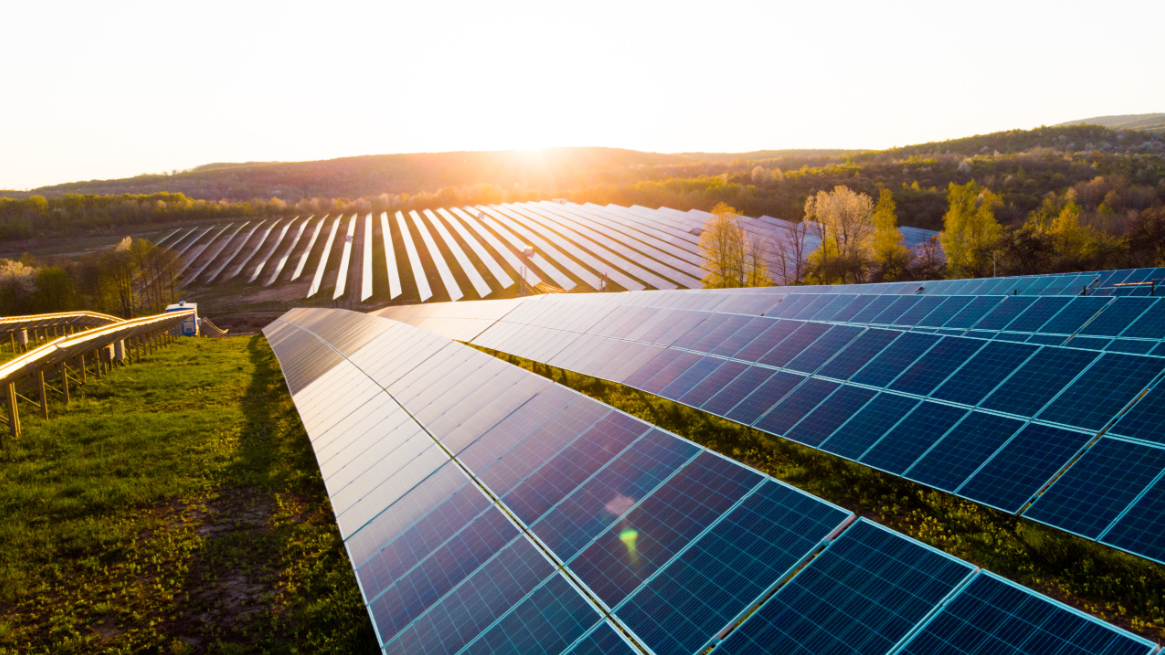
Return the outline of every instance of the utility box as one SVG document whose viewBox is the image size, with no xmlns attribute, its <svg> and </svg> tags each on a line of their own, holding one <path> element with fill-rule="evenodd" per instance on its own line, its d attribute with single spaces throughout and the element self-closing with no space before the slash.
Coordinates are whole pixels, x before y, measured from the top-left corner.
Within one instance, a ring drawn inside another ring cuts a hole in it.
<svg viewBox="0 0 1165 655">
<path fill-rule="evenodd" d="M 178 303 L 167 306 L 165 311 L 168 313 L 178 311 L 193 310 L 192 315 L 183 320 L 178 329 L 178 333 L 182 336 L 199 336 L 199 322 L 196 303 L 188 303 L 184 301 L 179 301 Z"/>
</svg>

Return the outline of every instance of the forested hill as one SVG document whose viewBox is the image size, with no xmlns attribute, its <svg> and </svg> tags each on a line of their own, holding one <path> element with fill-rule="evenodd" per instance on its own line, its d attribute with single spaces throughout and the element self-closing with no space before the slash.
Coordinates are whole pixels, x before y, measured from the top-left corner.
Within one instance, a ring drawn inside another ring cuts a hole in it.
<svg viewBox="0 0 1165 655">
<path fill-rule="evenodd" d="M 1165 113 L 1118 115 L 1096 117 L 1058 124 L 1057 126 L 1082 125 L 1080 124 L 1100 125 L 1116 129 L 1122 129 L 1165 133 Z"/>
</svg>

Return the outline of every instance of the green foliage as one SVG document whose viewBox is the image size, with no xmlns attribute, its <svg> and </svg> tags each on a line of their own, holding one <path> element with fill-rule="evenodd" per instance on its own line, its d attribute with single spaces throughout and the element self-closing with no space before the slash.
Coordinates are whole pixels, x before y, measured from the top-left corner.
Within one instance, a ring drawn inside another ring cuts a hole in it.
<svg viewBox="0 0 1165 655">
<path fill-rule="evenodd" d="M 140 364 L 118 369 L 106 378 L 74 389 L 71 406 L 53 401 L 47 423 L 30 411 L 23 412 L 24 434 L 0 452 L 0 635 L 0 653 L 93 653 L 102 652 L 373 653 L 378 649 L 310 447 L 273 355 L 261 336 L 211 340 L 183 339 Z"/>
<path fill-rule="evenodd" d="M 527 369 L 760 470 L 794 486 L 1043 593 L 1096 616 L 1154 640 L 1165 639 L 1165 567 L 1067 533 L 970 502 L 820 451 L 776 437 L 634 389 L 482 348 L 486 352 Z"/>
<path fill-rule="evenodd" d="M 893 281 L 909 278 L 913 252 L 904 244 L 905 238 L 898 229 L 897 208 L 892 192 L 887 187 L 880 187 L 879 198 L 873 214 L 873 232 L 871 249 L 876 269 L 872 277 L 876 281 Z"/>
<path fill-rule="evenodd" d="M 981 277 L 991 272 L 991 253 L 995 251 L 1002 235 L 1002 228 L 995 217 L 995 211 L 1002 203 L 997 195 L 982 187 L 972 180 L 964 185 L 948 184 L 948 210 L 944 217 L 944 228 L 939 237 L 952 277 Z"/>
</svg>

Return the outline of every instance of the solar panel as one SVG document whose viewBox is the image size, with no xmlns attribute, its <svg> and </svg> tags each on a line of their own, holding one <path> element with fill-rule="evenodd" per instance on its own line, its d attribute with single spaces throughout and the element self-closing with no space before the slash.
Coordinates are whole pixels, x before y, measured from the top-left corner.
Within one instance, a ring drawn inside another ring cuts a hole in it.
<svg viewBox="0 0 1165 655">
<path fill-rule="evenodd" d="M 1033 593 L 990 573 L 978 573 L 957 596 L 948 603 L 899 651 L 905 655 L 978 655 L 988 653 L 1006 653 L 1010 655 L 1142 655 L 1155 647 L 1152 643 L 1131 635 L 1116 633 L 1103 624 L 1061 604 Z"/>
<path fill-rule="evenodd" d="M 1106 306 L 1113 299 L 1102 297 L 1079 297 L 1075 298 L 1049 321 L 1039 328 L 1039 332 L 1054 334 L 1073 334 Z"/>
<path fill-rule="evenodd" d="M 1040 297 L 1031 306 L 1024 311 L 1006 327 L 1008 331 L 1019 332 L 1035 332 L 1072 301 L 1072 298 L 1056 297 Z"/>
<path fill-rule="evenodd" d="M 923 619 L 956 590 L 974 571 L 973 567 L 862 519 L 834 542 L 716 647 L 727 655 L 751 653 L 887 653 Z"/>
<path fill-rule="evenodd" d="M 440 279 L 450 297 L 450 301 L 456 301 L 462 298 L 463 294 L 449 266 L 422 218 L 414 209 L 408 213 L 414 225 L 424 244 L 430 259 L 436 268 Z"/>
<path fill-rule="evenodd" d="M 890 388 L 895 390 L 922 395 L 927 395 L 936 388 L 956 370 L 984 346 L 987 342 L 971 339 L 955 337 L 944 337 L 924 355 L 895 379 Z"/>
<path fill-rule="evenodd" d="M 1101 542 L 1153 560 L 1159 563 L 1165 563 L 1165 532 L 1159 528 L 1165 521 L 1165 476 L 1161 476 L 1146 489 L 1141 496 L 1128 507 L 1100 537 Z"/>
<path fill-rule="evenodd" d="M 337 273 L 336 282 L 333 295 L 333 299 L 338 299 L 344 295 L 349 275 L 349 269 L 356 230 L 358 215 L 353 215 L 349 220 L 347 229 L 347 233 L 342 247 L 340 264 Z"/>
<path fill-rule="evenodd" d="M 398 211 L 395 216 L 405 247 L 407 256 L 420 297 L 420 301 L 424 302 L 433 296 L 416 246 L 409 231 L 403 214 Z"/>
<path fill-rule="evenodd" d="M 1100 430 L 1130 402 L 1139 396 L 1146 386 L 1165 371 L 1165 359 L 1132 355 L 1108 353 L 1102 355 L 1074 382 L 1037 416 L 1043 420 L 1095 430 Z"/>
<path fill-rule="evenodd" d="M 313 296 L 320 290 L 329 257 L 338 231 L 343 217 L 341 216 L 336 217 L 332 224 L 331 228 L 322 250 L 311 285 L 307 294 L 307 298 Z"/>
<path fill-rule="evenodd" d="M 972 476 L 955 493 L 984 504 L 1012 513 L 1019 511 L 1046 482 L 1078 453 L 1092 439 L 1092 435 L 1033 423 L 1028 425 L 1005 444 Z"/>
<path fill-rule="evenodd" d="M 1060 391 L 1070 383 L 1097 358 L 1097 353 L 1089 351 L 1046 347 L 1036 353 L 981 403 L 982 407 L 1024 416 L 1034 415 Z"/>
<path fill-rule="evenodd" d="M 963 482 L 998 451 L 1024 424 L 1019 420 L 976 411 L 969 414 L 948 432 L 928 451 L 902 474 L 909 479 L 952 493 L 961 486 Z"/>
<path fill-rule="evenodd" d="M 903 333 L 860 370 L 850 378 L 853 382 L 872 386 L 883 387 L 888 385 L 899 375 L 940 340 L 937 336 L 920 333 Z"/>
<path fill-rule="evenodd" d="M 856 460 L 886 432 L 911 411 L 920 401 L 909 397 L 881 392 L 871 400 L 847 422 L 820 445 L 822 449 L 840 456 Z"/>
<path fill-rule="evenodd" d="M 953 426 L 967 414 L 965 410 L 942 404 L 931 402 L 922 402 L 897 424 L 886 433 L 858 460 L 862 463 L 891 473 L 900 475 L 925 453 Z"/>
<path fill-rule="evenodd" d="M 754 424 L 756 428 L 772 434 L 783 436 L 803 418 L 839 387 L 838 383 L 815 378 L 811 378 L 806 380 L 770 410 Z"/>
<path fill-rule="evenodd" d="M 1080 334 L 1117 337 L 1146 311 L 1156 303 L 1159 299 L 1149 298 L 1116 298 L 1110 305 L 1106 306 L 1098 316 L 1080 330 Z"/>
<path fill-rule="evenodd" d="M 1103 437 L 1098 443 L 1090 448 L 1023 514 L 1027 517 L 1091 539 L 1099 537 L 1113 520 L 1155 480 L 1165 471 L 1165 449 Z"/>
</svg>

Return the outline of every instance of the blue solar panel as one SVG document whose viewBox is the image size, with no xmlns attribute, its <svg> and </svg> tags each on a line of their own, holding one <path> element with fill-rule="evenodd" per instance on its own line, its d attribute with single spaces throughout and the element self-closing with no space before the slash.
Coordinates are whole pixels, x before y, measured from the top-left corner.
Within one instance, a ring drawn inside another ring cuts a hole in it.
<svg viewBox="0 0 1165 655">
<path fill-rule="evenodd" d="M 848 513 L 777 482 L 767 481 L 617 609 L 615 614 L 658 655 L 686 655 L 697 652 L 809 554 L 848 517 Z"/>
<path fill-rule="evenodd" d="M 901 326 L 915 326 L 929 314 L 945 302 L 947 298 L 943 296 L 922 296 L 913 306 L 896 318 L 893 324 Z"/>
<path fill-rule="evenodd" d="M 763 653 L 803 653 L 873 655 L 887 653 L 974 571 L 969 565 L 862 520 L 849 529 L 724 640 L 716 649 L 728 655 Z"/>
<path fill-rule="evenodd" d="M 752 424 L 771 407 L 777 403 L 795 387 L 807 378 L 802 376 L 783 372 L 779 372 L 758 386 L 739 403 L 723 416 L 731 420 L 748 425 Z"/>
<path fill-rule="evenodd" d="M 807 373 L 812 373 L 841 350 L 863 332 L 863 328 L 841 325 L 836 325 L 831 328 L 811 345 L 788 363 L 784 368 Z"/>
<path fill-rule="evenodd" d="M 677 400 L 685 395 L 699 384 L 709 375 L 719 368 L 724 360 L 713 357 L 702 357 L 692 365 L 673 381 L 665 387 L 655 393 L 665 398 Z M 645 384 L 643 390 L 651 392 Z"/>
<path fill-rule="evenodd" d="M 676 359 L 686 354 L 677 350 L 668 349 L 662 351 L 655 357 L 624 379 L 623 384 L 635 387 L 640 387 L 658 373 L 664 369 Z"/>
<path fill-rule="evenodd" d="M 844 294 L 833 297 L 830 302 L 811 316 L 806 317 L 810 320 L 821 321 L 832 321 L 836 315 L 845 310 L 847 306 L 854 302 L 857 296 L 850 294 Z"/>
<path fill-rule="evenodd" d="M 1113 299 L 1109 298 L 1089 296 L 1075 298 L 1062 310 L 1054 317 L 1040 328 L 1040 332 L 1050 334 L 1073 334 L 1078 330 L 1090 319 L 1104 308 Z"/>
<path fill-rule="evenodd" d="M 595 608 L 561 575 L 555 575 L 483 633 L 463 651 L 467 655 L 525 655 L 529 654 L 556 655 L 572 644 L 601 619 Z"/>
<path fill-rule="evenodd" d="M 1002 302 L 972 327 L 977 330 L 1003 330 L 1018 316 L 1036 302 L 1037 298 L 1028 296 L 1007 296 Z"/>
<path fill-rule="evenodd" d="M 705 451 L 628 513 L 618 524 L 603 534 L 569 563 L 569 567 L 596 596 L 611 608 L 618 604 L 763 480 L 755 471 Z"/>
<path fill-rule="evenodd" d="M 981 320 L 983 316 L 989 312 L 1001 302 L 1002 298 L 998 296 L 977 296 L 944 324 L 938 327 L 964 330 L 971 327 Z"/>
<path fill-rule="evenodd" d="M 1026 517 L 1093 539 L 1097 538 L 1118 515 L 1165 470 L 1165 449 L 1107 438 L 1103 438 L 1084 453 L 1025 513 Z"/>
<path fill-rule="evenodd" d="M 388 639 L 381 633 L 385 653 L 389 655 L 433 655 L 456 652 L 554 573 L 554 565 L 548 561 L 531 541 L 523 537 L 515 540 L 422 614 L 393 638 Z"/>
<path fill-rule="evenodd" d="M 941 609 L 906 645 L 901 652 L 905 655 L 1145 655 L 1153 647 L 1151 643 L 1117 631 L 1076 611 L 987 573 L 980 573 L 950 602 Z"/>
<path fill-rule="evenodd" d="M 744 361 L 755 362 L 803 325 L 802 323 L 790 321 L 776 321 L 765 318 L 764 320 L 769 324 L 766 330 L 738 351 L 733 357 Z"/>
<path fill-rule="evenodd" d="M 877 299 L 880 296 L 872 295 L 860 295 L 851 302 L 839 310 L 830 318 L 825 320 L 829 320 L 837 322 L 851 322 L 854 316 L 860 312 Z"/>
<path fill-rule="evenodd" d="M 1033 356 L 981 403 L 982 407 L 1024 416 L 1033 416 L 1093 361 L 1099 356 L 1097 352 L 1060 348 L 1046 347 Z"/>
<path fill-rule="evenodd" d="M 1150 307 L 1119 336 L 1127 338 L 1137 338 L 1158 340 L 1165 337 L 1165 302 L 1159 299 Z"/>
<path fill-rule="evenodd" d="M 1044 410 L 1037 417 L 1043 420 L 1098 430 L 1107 424 L 1154 379 L 1165 369 L 1165 359 L 1133 355 L 1106 353 L 1100 358 Z"/>
<path fill-rule="evenodd" d="M 845 385 L 838 389 L 784 436 L 809 446 L 817 447 L 839 427 L 867 403 L 877 392 L 864 388 Z"/>
<path fill-rule="evenodd" d="M 948 296 L 945 302 L 942 304 L 918 323 L 919 326 L 937 328 L 942 326 L 963 309 L 974 298 L 971 296 Z"/>
<path fill-rule="evenodd" d="M 862 463 L 895 474 L 901 474 L 907 469 L 965 415 L 968 411 L 947 405 L 924 401 L 899 423 L 890 430 L 858 460 Z"/>
<path fill-rule="evenodd" d="M 1090 434 L 1069 431 L 1037 424 L 1029 424 L 1004 446 L 956 492 L 962 496 L 1013 513 L 1019 511 L 1039 489 L 1052 479 L 1092 438 Z"/>
<path fill-rule="evenodd" d="M 1110 432 L 1117 435 L 1148 441 L 1165 444 L 1165 384 L 1159 383 L 1136 402 L 1132 407 L 1113 427 Z"/>
<path fill-rule="evenodd" d="M 1154 298 L 1117 298 L 1109 305 L 1093 320 L 1079 332 L 1084 335 L 1104 336 L 1117 337 L 1158 300 Z"/>
<path fill-rule="evenodd" d="M 753 366 L 746 369 L 720 390 L 699 408 L 705 411 L 720 416 L 724 416 L 747 396 L 777 373 L 773 370 L 757 366 Z"/>
<path fill-rule="evenodd" d="M 890 384 L 894 379 L 942 338 L 934 335 L 919 333 L 904 333 L 850 379 L 854 382 L 879 387 L 884 387 Z"/>
<path fill-rule="evenodd" d="M 870 324 L 883 325 L 893 325 L 900 316 L 912 308 L 921 300 L 921 296 L 899 296 L 892 304 L 876 316 L 870 319 Z"/>
<path fill-rule="evenodd" d="M 831 436 L 821 444 L 821 448 L 829 452 L 851 459 L 857 459 L 888 430 L 914 408 L 921 401 L 908 397 L 885 393 L 880 393 Z"/>
<path fill-rule="evenodd" d="M 1031 356 L 1038 349 L 1033 346 L 1015 344 L 1004 342 L 993 341 L 987 343 L 983 348 L 936 390 L 931 394 L 934 398 L 971 405 L 976 405 Z"/>
<path fill-rule="evenodd" d="M 793 391 L 754 424 L 756 428 L 775 435 L 782 436 L 786 433 L 838 387 L 838 383 L 811 377 Z"/>
<path fill-rule="evenodd" d="M 636 385 L 643 390 L 649 393 L 657 394 L 680 377 L 703 358 L 698 354 L 683 352 L 666 366 L 648 380 Z"/>
<path fill-rule="evenodd" d="M 829 295 L 820 295 L 813 297 L 811 301 L 799 307 L 797 312 L 787 317 L 799 320 L 808 320 L 827 305 L 836 300 L 836 297 Z"/>
<path fill-rule="evenodd" d="M 1119 352 L 1131 354 L 1150 354 L 1158 344 L 1150 341 L 1138 341 L 1123 339 L 1114 339 L 1104 349 L 1111 352 Z"/>
<path fill-rule="evenodd" d="M 805 323 L 793 333 L 759 359 L 759 363 L 778 367 L 782 367 L 804 350 L 831 328 L 829 324 L 815 323 Z"/>
<path fill-rule="evenodd" d="M 1165 530 L 1160 529 L 1165 523 L 1165 476 L 1157 480 L 1108 530 L 1099 541 L 1154 560 L 1160 563 L 1165 563 Z"/>
<path fill-rule="evenodd" d="M 1013 332 L 1035 332 L 1058 312 L 1071 302 L 1072 298 L 1062 297 L 1040 297 L 1031 306 L 1017 317 L 1006 329 Z"/>
<path fill-rule="evenodd" d="M 690 344 L 684 345 L 679 339 L 673 346 L 687 348 L 697 352 L 703 352 L 710 353 L 714 349 L 722 344 L 755 319 L 751 317 L 737 316 L 729 316 L 725 317 L 717 317 L 713 320 L 707 322 L 712 328 L 704 338 Z"/>
<path fill-rule="evenodd" d="M 653 429 L 608 464 L 530 526 L 532 530 L 561 559 L 568 560 L 589 544 L 592 539 L 600 535 L 625 512 L 699 452 L 698 447 L 657 430 Z"/>
<path fill-rule="evenodd" d="M 491 491 L 502 496 L 503 501 L 514 515 L 527 524 L 536 520 L 588 478 L 613 459 L 648 430 L 649 426 L 626 415 L 614 412 L 597 423 L 589 430 L 562 450 L 537 461 L 538 468 L 527 477 L 513 484 Z"/>
<path fill-rule="evenodd" d="M 714 344 L 708 352 L 712 354 L 728 357 L 733 357 L 741 349 L 774 324 L 772 320 L 752 316 L 746 324 L 718 343 Z"/>
<path fill-rule="evenodd" d="M 853 315 L 846 322 L 862 324 L 868 323 L 891 305 L 898 299 L 895 296 L 883 295 L 873 297 L 872 301 Z"/>
<path fill-rule="evenodd" d="M 972 412 L 908 470 L 903 474 L 910 479 L 946 491 L 953 492 L 1023 426 L 1023 421 L 980 412 Z"/>
<path fill-rule="evenodd" d="M 988 342 L 980 340 L 957 337 L 945 337 L 899 376 L 890 387 L 894 390 L 921 395 L 927 395 L 937 387 L 952 373 L 968 360 Z"/>
<path fill-rule="evenodd" d="M 868 329 L 855 339 L 819 370 L 818 375 L 846 380 L 868 363 L 872 359 L 902 333 L 896 331 L 881 329 Z"/>
<path fill-rule="evenodd" d="M 563 655 L 639 655 L 639 651 L 633 647 L 613 628 L 609 622 L 604 621 L 597 628 L 580 640 L 571 648 L 563 653 Z"/>
<path fill-rule="evenodd" d="M 679 402 L 698 408 L 723 389 L 749 367 L 739 362 L 727 361 L 720 361 L 717 368 L 689 391 L 679 398 Z"/>
</svg>

